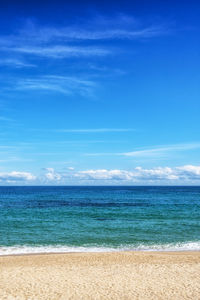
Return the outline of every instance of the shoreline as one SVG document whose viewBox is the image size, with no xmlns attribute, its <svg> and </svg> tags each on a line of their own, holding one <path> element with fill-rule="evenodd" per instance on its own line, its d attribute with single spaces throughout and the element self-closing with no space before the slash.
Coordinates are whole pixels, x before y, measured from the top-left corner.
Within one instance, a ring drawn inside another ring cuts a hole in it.
<svg viewBox="0 0 200 300">
<path fill-rule="evenodd" d="M 115 246 L 97 245 L 82 245 L 77 246 L 67 245 L 59 245 L 61 244 L 53 245 L 52 244 L 46 245 L 18 245 L 6 246 L 0 245 L 0 256 L 21 255 L 49 254 L 60 253 L 60 254 L 69 253 L 112 253 L 128 251 L 139 252 L 189 252 L 193 251 L 196 252 L 200 251 L 200 241 L 189 241 L 187 242 L 181 242 L 164 244 L 144 245 L 143 244 L 137 245 L 121 245 L 114 247 Z"/>
<path fill-rule="evenodd" d="M 11 299 L 47 300 L 51 299 L 58 300 L 78 299 L 91 300 L 95 299 L 104 300 L 127 299 L 133 300 L 140 299 L 144 300 L 169 299 L 198 299 L 200 292 L 200 251 L 177 251 L 173 252 L 145 251 L 122 251 L 120 252 L 91 252 L 31 254 L 21 255 L 9 255 L 0 257 L 0 299 L 4 300 Z"/>
<path fill-rule="evenodd" d="M 0 258 L 2 257 L 29 256 L 36 256 L 43 255 L 41 256 L 48 255 L 58 255 L 82 254 L 103 254 L 120 253 L 129 252 L 137 254 L 142 253 L 147 253 L 152 254 L 156 253 L 161 254 L 171 254 L 175 253 L 180 254 L 180 253 L 187 254 L 200 253 L 200 250 L 117 250 L 115 251 L 84 251 L 79 251 L 59 252 L 40 252 L 26 253 L 6 254 L 0 254 Z"/>
</svg>

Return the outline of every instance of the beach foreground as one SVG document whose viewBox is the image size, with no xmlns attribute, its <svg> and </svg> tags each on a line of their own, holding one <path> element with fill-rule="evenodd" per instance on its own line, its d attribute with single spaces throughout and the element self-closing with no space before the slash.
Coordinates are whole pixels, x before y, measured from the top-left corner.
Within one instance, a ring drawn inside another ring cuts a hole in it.
<svg viewBox="0 0 200 300">
<path fill-rule="evenodd" d="M 113 253 L 75 253 L 35 255 L 11 256 L 0 257 L 0 299 L 25 299 L 32 300 L 49 299 L 53 300 L 60 299 L 146 299 L 199 299 L 200 295 L 200 252 L 115 252 Z"/>
</svg>

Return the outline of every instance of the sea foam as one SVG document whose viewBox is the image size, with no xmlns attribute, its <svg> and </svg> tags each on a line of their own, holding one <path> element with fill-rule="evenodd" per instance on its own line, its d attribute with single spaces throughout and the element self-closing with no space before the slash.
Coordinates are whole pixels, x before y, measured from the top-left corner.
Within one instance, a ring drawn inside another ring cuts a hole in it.
<svg viewBox="0 0 200 300">
<path fill-rule="evenodd" d="M 51 253 L 71 253 L 80 252 L 78 253 L 85 252 L 106 252 L 129 251 L 200 251 L 200 241 L 196 242 L 178 243 L 171 244 L 149 245 L 139 245 L 135 246 L 127 245 L 129 246 L 122 245 L 118 247 L 114 247 L 86 246 L 82 247 L 70 246 L 57 245 L 57 246 L 53 245 L 43 246 L 12 246 L 8 247 L 0 246 L 0 256 L 5 255 L 13 255 L 28 254 Z"/>
</svg>

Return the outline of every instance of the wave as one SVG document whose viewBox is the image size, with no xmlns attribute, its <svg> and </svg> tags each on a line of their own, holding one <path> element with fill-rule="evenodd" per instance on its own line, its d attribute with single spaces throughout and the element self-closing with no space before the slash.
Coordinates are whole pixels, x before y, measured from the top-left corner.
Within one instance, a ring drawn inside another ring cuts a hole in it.
<svg viewBox="0 0 200 300">
<path fill-rule="evenodd" d="M 33 254 L 48 253 L 67 253 L 80 252 L 78 253 L 85 252 L 106 252 L 129 251 L 200 251 L 200 241 L 196 242 L 176 243 L 166 244 L 162 244 L 146 245 L 142 244 L 135 246 L 126 245 L 122 245 L 118 247 L 90 246 L 67 246 L 59 245 L 53 246 L 55 245 L 41 246 L 30 246 L 26 245 L 20 246 L 12 246 L 8 247 L 4 246 L 0 246 L 0 256 L 7 255 Z"/>
</svg>

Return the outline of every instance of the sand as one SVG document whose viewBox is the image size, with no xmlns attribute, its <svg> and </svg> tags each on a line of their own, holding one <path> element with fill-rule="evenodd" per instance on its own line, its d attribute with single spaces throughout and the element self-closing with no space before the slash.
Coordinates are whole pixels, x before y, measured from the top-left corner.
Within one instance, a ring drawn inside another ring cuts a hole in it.
<svg viewBox="0 0 200 300">
<path fill-rule="evenodd" d="M 132 299 L 150 300 L 163 299 L 191 299 L 196 300 L 200 299 L 200 252 L 119 252 L 115 253 L 77 253 L 34 255 L 10 256 L 0 257 L 0 299 L 36 300 L 77 299 L 107 299 Z"/>
</svg>

